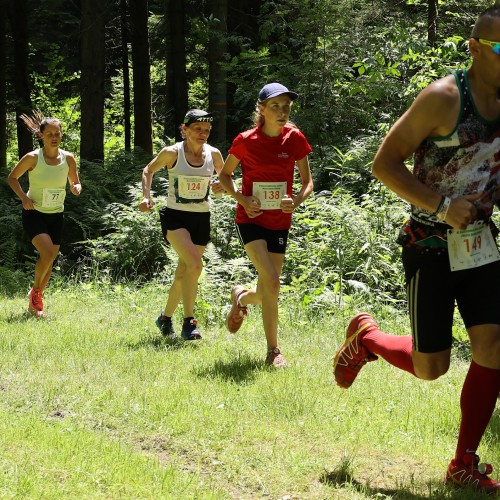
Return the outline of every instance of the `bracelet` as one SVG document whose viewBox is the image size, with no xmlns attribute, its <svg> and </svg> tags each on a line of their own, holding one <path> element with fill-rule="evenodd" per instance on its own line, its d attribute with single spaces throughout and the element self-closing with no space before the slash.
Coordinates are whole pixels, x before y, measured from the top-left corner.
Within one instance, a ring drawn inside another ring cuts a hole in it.
<svg viewBox="0 0 500 500">
<path fill-rule="evenodd" d="M 449 207 L 451 203 L 451 198 L 449 197 L 444 197 L 444 201 L 442 203 L 442 207 L 441 205 L 439 211 L 436 212 L 436 216 L 439 221 L 444 222 L 446 218 Z"/>
<path fill-rule="evenodd" d="M 434 215 L 435 215 L 439 213 L 441 211 L 446 198 L 443 194 L 441 197 L 441 198 L 440 202 L 438 206 L 434 212 L 433 211 Z"/>
</svg>

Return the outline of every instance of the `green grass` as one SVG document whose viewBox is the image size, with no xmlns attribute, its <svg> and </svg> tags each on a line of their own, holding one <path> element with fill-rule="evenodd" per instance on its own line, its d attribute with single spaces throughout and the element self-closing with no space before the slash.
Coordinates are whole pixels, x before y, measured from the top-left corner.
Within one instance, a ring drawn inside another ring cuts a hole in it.
<svg viewBox="0 0 500 500">
<path fill-rule="evenodd" d="M 227 297 L 207 298 L 199 326 L 205 338 L 199 343 L 169 342 L 160 337 L 153 322 L 165 303 L 165 288 L 153 284 L 139 290 L 123 287 L 79 285 L 47 290 L 48 318 L 36 319 L 26 314 L 26 296 L 0 296 L 0 498 L 157 498 L 244 499 L 263 498 L 340 499 L 393 498 L 398 499 L 451 498 L 456 499 L 487 498 L 481 494 L 448 490 L 441 485 L 445 469 L 454 452 L 458 430 L 460 389 L 467 369 L 467 360 L 454 359 L 449 374 L 434 382 L 422 382 L 381 362 L 370 363 L 349 391 L 335 387 L 331 373 L 331 357 L 342 338 L 352 310 L 340 308 L 328 318 L 308 317 L 289 296 L 281 306 L 281 347 L 291 367 L 278 371 L 264 367 L 265 347 L 259 308 L 253 308 L 238 335 L 229 335 L 223 327 L 224 310 L 216 305 Z M 483 458 L 500 468 L 499 415 L 498 408 L 479 451 Z M 408 331 L 406 318 L 393 312 L 379 311 L 380 326 L 388 331 Z M 175 327 L 180 331 L 180 317 L 175 318 Z"/>
</svg>

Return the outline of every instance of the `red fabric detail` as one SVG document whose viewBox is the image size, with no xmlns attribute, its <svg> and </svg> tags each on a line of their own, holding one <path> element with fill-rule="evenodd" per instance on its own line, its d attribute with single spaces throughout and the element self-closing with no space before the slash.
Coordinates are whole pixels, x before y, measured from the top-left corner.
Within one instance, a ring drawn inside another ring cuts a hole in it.
<svg viewBox="0 0 500 500">
<path fill-rule="evenodd" d="M 477 449 L 495 408 L 497 399 L 500 391 L 500 370 L 496 370 L 481 366 L 472 361 L 462 389 L 460 404 L 461 408 L 462 416 L 455 458 L 460 461 L 467 452 L 475 452 Z"/>
<path fill-rule="evenodd" d="M 415 375 L 412 359 L 412 336 L 397 336 L 384 333 L 378 330 L 368 332 L 363 338 L 361 343 L 372 353 L 381 357 L 394 366 Z"/>
<path fill-rule="evenodd" d="M 307 156 L 313 150 L 300 130 L 289 126 L 285 126 L 280 136 L 274 137 L 269 137 L 263 134 L 260 127 L 254 128 L 239 134 L 234 140 L 229 152 L 239 160 L 243 176 L 242 193 L 246 196 L 252 196 L 253 182 L 287 182 L 287 193 L 293 198 L 293 186 L 295 162 Z M 238 204 L 236 214 L 236 223 L 250 223 L 259 225 L 268 229 L 281 230 L 290 229 L 292 214 L 284 213 L 280 210 L 264 210 L 262 214 L 255 218 L 251 219 L 247 216 L 242 206 Z"/>
</svg>

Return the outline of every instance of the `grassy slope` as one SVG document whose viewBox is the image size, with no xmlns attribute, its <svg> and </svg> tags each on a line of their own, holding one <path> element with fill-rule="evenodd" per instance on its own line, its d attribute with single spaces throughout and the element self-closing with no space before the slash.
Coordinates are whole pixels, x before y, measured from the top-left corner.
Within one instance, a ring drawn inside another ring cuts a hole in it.
<svg viewBox="0 0 500 500">
<path fill-rule="evenodd" d="M 291 368 L 276 372 L 263 367 L 265 348 L 258 308 L 254 308 L 239 334 L 233 337 L 224 331 L 222 315 L 209 325 L 199 321 L 206 338 L 200 343 L 165 342 L 158 334 L 153 322 L 164 302 L 164 290 L 153 285 L 139 291 L 118 287 L 106 291 L 84 286 L 47 291 L 49 318 L 38 320 L 25 314 L 26 297 L 0 297 L 0 497 L 75 498 L 324 498 L 483 498 L 470 492 L 450 492 L 442 487 L 442 477 L 455 446 L 459 416 L 458 399 L 467 364 L 456 359 L 449 373 L 434 383 L 422 383 L 382 362 L 371 363 L 348 392 L 335 387 L 331 378 L 331 358 L 344 333 L 351 311 L 338 310 L 338 314 L 325 319 L 308 318 L 291 302 L 281 306 L 281 344 Z M 498 409 L 479 453 L 500 468 L 499 414 Z M 389 331 L 407 328 L 405 317 L 386 316 L 380 326 Z"/>
</svg>

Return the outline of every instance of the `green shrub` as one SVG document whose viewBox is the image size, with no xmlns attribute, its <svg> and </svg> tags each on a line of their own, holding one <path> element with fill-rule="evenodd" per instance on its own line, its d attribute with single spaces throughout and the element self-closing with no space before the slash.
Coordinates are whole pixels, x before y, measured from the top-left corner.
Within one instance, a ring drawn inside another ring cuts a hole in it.
<svg viewBox="0 0 500 500">
<path fill-rule="evenodd" d="M 289 240 L 283 275 L 284 284 L 296 294 L 300 294 L 303 304 L 311 311 L 348 300 L 352 295 L 362 295 L 364 300 L 394 303 L 404 301 L 403 274 L 399 256 L 400 251 L 395 241 L 398 229 L 403 221 L 404 208 L 402 203 L 378 183 L 373 183 L 369 191 L 358 200 L 346 190 L 338 189 L 332 193 L 326 192 L 310 197 L 296 213 Z"/>
<path fill-rule="evenodd" d="M 161 232 L 158 211 L 164 204 L 165 200 L 160 198 L 152 213 L 141 213 L 138 208 L 138 187 L 131 187 L 129 195 L 130 203 L 109 203 L 100 215 L 102 232 L 100 236 L 83 241 L 80 246 L 81 252 L 80 272 L 86 277 L 92 277 L 101 272 L 108 273 L 112 280 L 135 280 L 139 281 L 146 280 L 162 272 L 166 265 L 171 262 Z"/>
<path fill-rule="evenodd" d="M 30 280 L 26 273 L 19 269 L 13 270 L 6 267 L 0 266 L 0 293 L 4 294 L 8 296 L 12 296 L 20 292 L 26 291 L 29 286 Z"/>
</svg>

